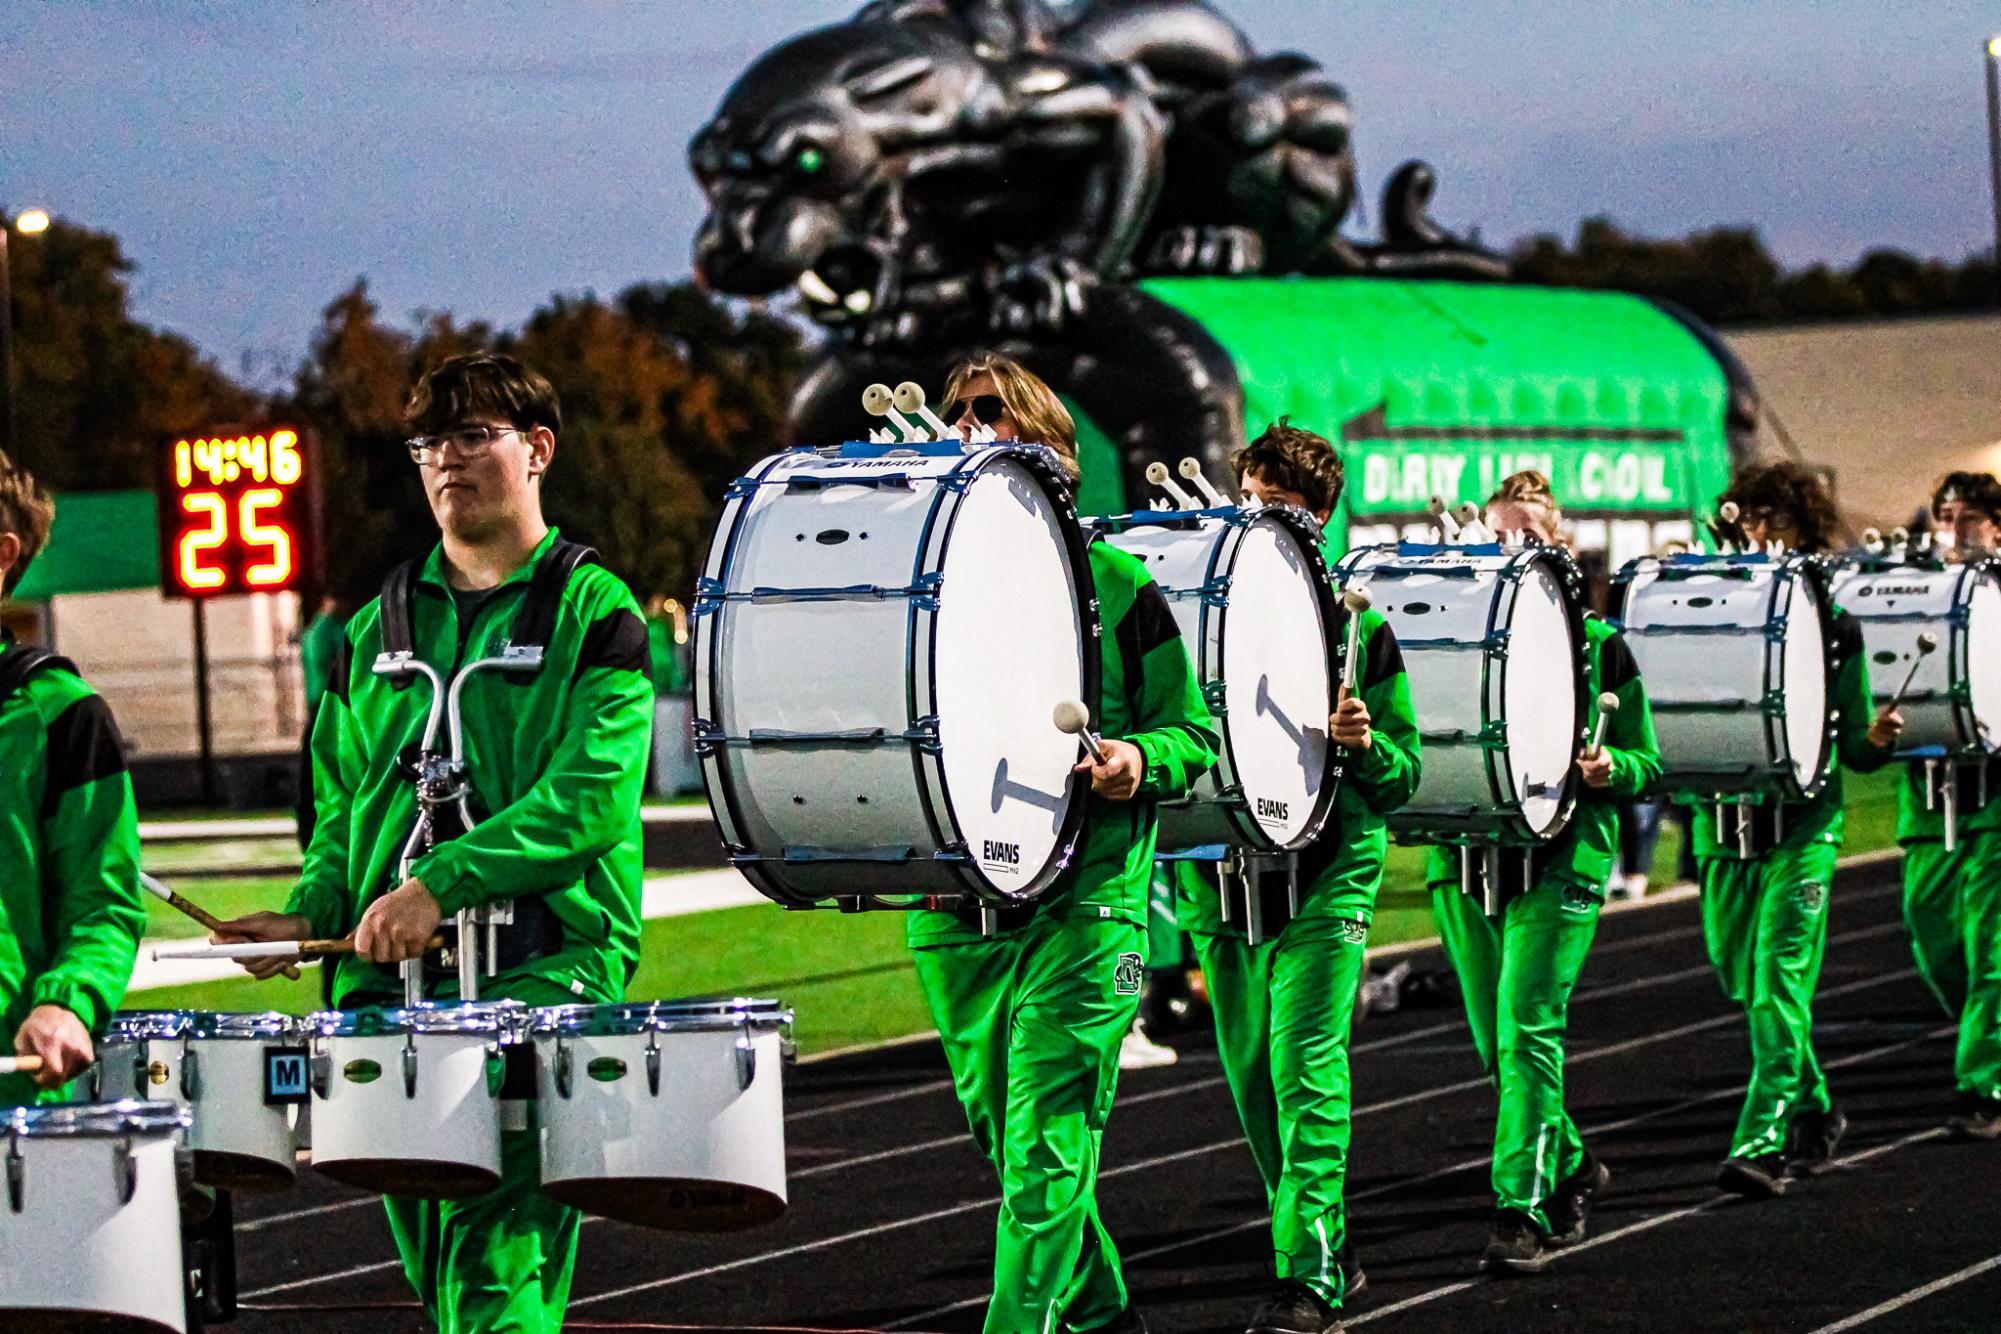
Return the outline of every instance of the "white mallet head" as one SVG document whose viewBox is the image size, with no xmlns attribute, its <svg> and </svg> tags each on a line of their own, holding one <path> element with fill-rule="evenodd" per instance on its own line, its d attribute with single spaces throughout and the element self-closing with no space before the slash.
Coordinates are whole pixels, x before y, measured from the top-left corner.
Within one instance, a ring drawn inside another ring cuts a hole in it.
<svg viewBox="0 0 2001 1334">
<path fill-rule="evenodd" d="M 1187 480 L 1193 480 L 1202 474 L 1201 462 L 1193 456 L 1189 456 L 1180 460 L 1178 467 L 1179 476 Z"/>
<path fill-rule="evenodd" d="M 1157 460 L 1148 465 L 1144 474 L 1148 482 L 1156 486 L 1163 485 L 1169 479 L 1170 473 L 1165 463 Z"/>
<path fill-rule="evenodd" d="M 863 391 L 862 402 L 865 410 L 874 416 L 887 417 L 894 405 L 894 395 L 887 385 L 877 383 L 869 386 Z"/>
<path fill-rule="evenodd" d="M 1601 714 L 1616 713 L 1621 705 L 1617 695 L 1608 691 L 1601 694 L 1598 698 L 1598 703 Z"/>
<path fill-rule="evenodd" d="M 1447 503 L 1441 495 L 1432 495 L 1427 502 L 1427 511 L 1434 515 L 1443 515 L 1447 509 Z"/>
<path fill-rule="evenodd" d="M 915 415 L 926 405 L 926 396 L 922 387 L 915 382 L 905 381 L 892 390 L 891 399 L 896 409 L 908 415 Z"/>
<path fill-rule="evenodd" d="M 1736 523 L 1741 513 L 1739 506 L 1733 501 L 1726 501 L 1719 507 L 1718 516 L 1724 523 Z"/>
<path fill-rule="evenodd" d="M 1090 721 L 1090 710 L 1080 701 L 1068 699 L 1057 702 L 1052 712 L 1052 722 L 1058 730 L 1068 735 L 1079 735 L 1088 728 Z"/>
<path fill-rule="evenodd" d="M 1361 589 L 1351 589 L 1343 593 L 1342 600 L 1345 609 L 1352 615 L 1358 616 L 1370 609 L 1372 601 L 1368 593 Z"/>
<path fill-rule="evenodd" d="M 1459 503 L 1453 510 L 1454 516 L 1463 527 L 1475 523 L 1480 518 L 1480 508 L 1472 502 L 1468 501 Z"/>
<path fill-rule="evenodd" d="M 1920 656 L 1926 656 L 1936 651 L 1939 646 L 1939 641 L 1936 635 L 1930 632 L 1922 632 L 1915 643 Z"/>
</svg>

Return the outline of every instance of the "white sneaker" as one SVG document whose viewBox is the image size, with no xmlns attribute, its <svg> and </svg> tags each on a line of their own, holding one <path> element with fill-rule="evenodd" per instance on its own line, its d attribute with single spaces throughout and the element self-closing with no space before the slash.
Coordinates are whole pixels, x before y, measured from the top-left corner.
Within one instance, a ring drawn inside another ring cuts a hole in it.
<svg viewBox="0 0 2001 1334">
<path fill-rule="evenodd" d="M 1150 1069 L 1172 1065 L 1178 1061 L 1178 1052 L 1172 1048 L 1153 1042 L 1136 1023 L 1122 1041 L 1119 1056 L 1119 1069 L 1124 1070 Z"/>
</svg>

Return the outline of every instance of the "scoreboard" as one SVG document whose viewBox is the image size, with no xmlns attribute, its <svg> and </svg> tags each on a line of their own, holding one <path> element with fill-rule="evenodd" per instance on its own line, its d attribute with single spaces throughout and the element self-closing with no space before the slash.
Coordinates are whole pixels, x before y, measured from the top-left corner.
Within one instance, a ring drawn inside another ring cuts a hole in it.
<svg viewBox="0 0 2001 1334">
<path fill-rule="evenodd" d="M 231 594 L 296 590 L 313 578 L 316 554 L 315 462 L 309 439 L 289 427 L 175 439 L 162 450 L 158 494 L 162 592 L 167 596 L 198 599 Z"/>
</svg>

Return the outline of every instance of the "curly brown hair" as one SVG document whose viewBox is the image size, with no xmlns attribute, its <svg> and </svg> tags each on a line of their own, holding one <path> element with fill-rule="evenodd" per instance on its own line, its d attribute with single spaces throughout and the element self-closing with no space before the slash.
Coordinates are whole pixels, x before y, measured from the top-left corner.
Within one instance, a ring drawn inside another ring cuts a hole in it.
<svg viewBox="0 0 2001 1334">
<path fill-rule="evenodd" d="M 1717 503 L 1734 502 L 1740 510 L 1740 523 L 1761 515 L 1789 520 L 1795 532 L 1794 547 L 1811 555 L 1831 551 L 1840 526 L 1832 496 L 1818 475 L 1796 462 L 1784 460 L 1768 464 L 1750 466 L 1738 471 Z"/>
<path fill-rule="evenodd" d="M 1265 487 L 1298 493 L 1306 503 L 1304 508 L 1317 515 L 1331 513 L 1340 499 L 1344 486 L 1344 468 L 1338 453 L 1327 439 L 1309 430 L 1290 425 L 1289 417 L 1282 417 L 1232 457 L 1232 467 L 1237 477 L 1256 477 Z"/>
</svg>

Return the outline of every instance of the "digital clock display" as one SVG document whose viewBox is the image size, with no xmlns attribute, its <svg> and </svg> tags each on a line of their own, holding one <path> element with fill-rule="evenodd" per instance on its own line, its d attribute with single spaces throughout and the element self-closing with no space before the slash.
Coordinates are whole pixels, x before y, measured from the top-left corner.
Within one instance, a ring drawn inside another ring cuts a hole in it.
<svg viewBox="0 0 2001 1334">
<path fill-rule="evenodd" d="M 307 441 L 294 429 L 280 427 L 257 431 L 235 431 L 173 440 L 165 449 L 159 498 L 163 594 L 185 597 L 296 590 L 310 567 L 312 465 Z"/>
</svg>

